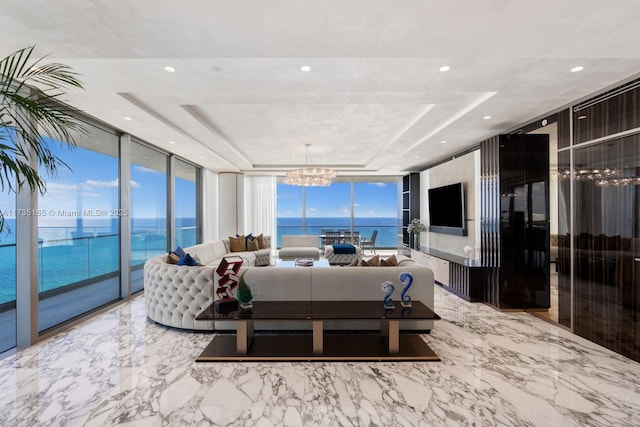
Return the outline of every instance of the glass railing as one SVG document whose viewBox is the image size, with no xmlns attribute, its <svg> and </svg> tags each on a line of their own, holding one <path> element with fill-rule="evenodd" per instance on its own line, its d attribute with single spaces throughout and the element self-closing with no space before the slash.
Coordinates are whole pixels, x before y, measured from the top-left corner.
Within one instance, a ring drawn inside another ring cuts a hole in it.
<svg viewBox="0 0 640 427">
<path fill-rule="evenodd" d="M 180 228 L 176 227 L 176 246 L 187 247 L 196 245 L 197 240 L 196 231 L 196 226 L 188 226 L 186 227 L 182 227 Z"/>
<path fill-rule="evenodd" d="M 156 255 L 166 252 L 166 230 L 144 230 L 131 233 L 131 266 L 133 267 L 141 265 L 148 259 Z"/>
<path fill-rule="evenodd" d="M 398 247 L 398 225 L 382 225 L 371 223 L 372 224 L 354 225 L 354 231 L 359 233 L 360 238 L 371 238 L 374 230 L 378 230 L 376 241 L 376 248 L 385 249 L 394 249 Z M 347 230 L 349 227 L 338 227 L 331 224 L 329 225 L 316 225 L 303 227 L 301 226 L 283 226 L 281 225 L 277 227 L 277 246 L 279 249 L 282 245 L 282 235 L 321 235 L 323 230 Z"/>
<path fill-rule="evenodd" d="M 85 229 L 80 234 L 73 229 L 60 227 L 55 230 L 51 227 L 46 230 L 48 235 L 73 236 L 54 239 L 38 239 L 38 289 L 41 293 L 74 285 L 95 283 L 107 275 L 119 272 L 119 235 L 108 232 L 98 227 Z M 142 266 L 146 260 L 166 251 L 166 230 L 145 230 L 133 232 L 131 236 L 131 267 Z M 16 243 L 0 244 L 0 308 L 11 306 L 16 297 Z M 185 247 L 194 245 L 196 241 L 196 227 L 184 227 L 176 230 L 176 234 Z"/>
<path fill-rule="evenodd" d="M 13 244 L 0 244 L 0 308 L 5 303 L 15 301 L 16 293 L 16 245 L 12 243 Z"/>
</svg>

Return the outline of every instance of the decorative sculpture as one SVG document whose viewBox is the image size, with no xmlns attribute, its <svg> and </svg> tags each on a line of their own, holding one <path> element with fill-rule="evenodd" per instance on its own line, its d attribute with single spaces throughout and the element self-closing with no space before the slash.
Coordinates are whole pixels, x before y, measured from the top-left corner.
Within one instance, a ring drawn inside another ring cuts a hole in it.
<svg viewBox="0 0 640 427">
<path fill-rule="evenodd" d="M 387 292 L 384 298 L 384 305 L 385 309 L 394 309 L 395 307 L 392 300 L 391 296 L 393 293 L 395 289 L 395 287 L 393 283 L 389 281 L 386 281 L 382 283 L 381 287 L 382 291 Z"/>
<path fill-rule="evenodd" d="M 241 310 L 251 310 L 253 306 L 252 302 L 253 296 L 251 289 L 246 282 L 244 278 L 246 273 L 246 269 L 240 277 L 239 282 L 237 289 L 237 297 L 240 304 Z"/>
<path fill-rule="evenodd" d="M 411 301 L 411 297 L 407 293 L 409 289 L 412 285 L 414 279 L 411 273 L 407 272 L 402 272 L 399 277 L 402 284 L 406 284 L 401 293 L 401 307 L 412 307 Z"/>
<path fill-rule="evenodd" d="M 216 291 L 216 295 L 218 299 L 215 303 L 215 308 L 217 312 L 226 312 L 236 310 L 238 309 L 238 300 L 234 298 L 232 292 L 238 285 L 238 281 L 239 279 L 237 275 L 243 263 L 243 259 L 238 256 L 231 256 L 227 257 L 224 257 L 216 270 L 216 272 L 220 277 Z"/>
</svg>

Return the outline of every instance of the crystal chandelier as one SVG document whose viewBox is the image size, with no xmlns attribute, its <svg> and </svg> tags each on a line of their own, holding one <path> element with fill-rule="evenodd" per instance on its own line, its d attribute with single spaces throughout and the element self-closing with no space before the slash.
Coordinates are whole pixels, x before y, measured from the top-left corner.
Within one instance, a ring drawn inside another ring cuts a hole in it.
<svg viewBox="0 0 640 427">
<path fill-rule="evenodd" d="M 314 167 L 308 167 L 289 171 L 288 171 L 284 182 L 289 185 L 306 186 L 329 186 L 334 178 L 336 177 L 336 171 L 328 168 Z M 306 160 L 308 165 L 310 162 L 310 157 L 309 150 L 310 144 L 305 144 Z"/>
</svg>

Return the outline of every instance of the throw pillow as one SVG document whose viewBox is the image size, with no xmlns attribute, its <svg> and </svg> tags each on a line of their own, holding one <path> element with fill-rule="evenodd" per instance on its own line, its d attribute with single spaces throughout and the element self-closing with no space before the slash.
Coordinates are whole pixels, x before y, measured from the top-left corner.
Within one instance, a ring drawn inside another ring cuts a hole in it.
<svg viewBox="0 0 640 427">
<path fill-rule="evenodd" d="M 244 237 L 245 239 L 245 245 L 247 245 L 247 242 L 254 239 L 254 235 L 253 237 L 252 233 L 247 234 L 249 235 L 244 236 L 236 234 L 236 237 Z"/>
<path fill-rule="evenodd" d="M 231 237 L 230 235 L 229 239 L 231 252 L 242 252 L 247 250 L 246 245 L 246 241 L 244 236 L 236 237 Z"/>
<path fill-rule="evenodd" d="M 379 256 L 377 255 L 367 260 L 363 259 L 360 264 L 360 266 L 378 266 L 379 262 Z"/>
<path fill-rule="evenodd" d="M 263 233 L 262 233 L 255 237 L 255 240 L 257 240 L 259 247 L 259 249 L 265 249 L 265 243 Z"/>
<path fill-rule="evenodd" d="M 398 262 L 395 256 L 396 255 L 391 255 L 386 259 L 380 258 L 380 262 L 379 265 L 382 266 L 397 266 L 398 264 Z"/>
<path fill-rule="evenodd" d="M 169 252 L 165 260 L 167 264 L 177 264 L 180 258 L 179 256 L 172 252 Z"/>
<path fill-rule="evenodd" d="M 185 253 L 185 251 L 179 246 L 171 253 L 173 253 L 179 257 L 183 256 Z"/>
<path fill-rule="evenodd" d="M 351 263 L 350 262 L 349 266 L 359 266 L 361 262 L 361 260 L 357 259 L 356 259 Z"/>
<path fill-rule="evenodd" d="M 250 251 L 255 251 L 259 250 L 259 245 L 257 239 L 251 239 L 253 240 L 248 240 L 246 241 L 247 245 L 247 250 Z"/>
<path fill-rule="evenodd" d="M 177 264 L 177 265 L 182 266 L 197 266 L 198 262 L 187 253 L 186 253 L 182 256 L 181 256 Z"/>
</svg>

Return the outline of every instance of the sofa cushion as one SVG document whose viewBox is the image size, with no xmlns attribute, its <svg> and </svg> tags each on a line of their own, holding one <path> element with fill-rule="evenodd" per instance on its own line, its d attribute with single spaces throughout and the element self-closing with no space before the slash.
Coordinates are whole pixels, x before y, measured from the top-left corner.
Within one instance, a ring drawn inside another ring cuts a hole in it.
<svg viewBox="0 0 640 427">
<path fill-rule="evenodd" d="M 397 266 L 398 264 L 398 262 L 395 255 L 392 255 L 387 258 L 388 259 L 380 258 L 379 262 L 379 266 Z"/>
<path fill-rule="evenodd" d="M 179 266 L 198 266 L 198 261 L 193 258 L 189 253 L 184 253 L 180 258 L 177 264 Z"/>
<path fill-rule="evenodd" d="M 246 241 L 248 251 L 255 251 L 259 250 L 259 245 L 257 239 L 252 239 Z"/>
<path fill-rule="evenodd" d="M 356 253 L 356 249 L 354 245 L 352 244 L 333 244 L 333 249 L 335 254 L 354 254 Z"/>
<path fill-rule="evenodd" d="M 318 247 L 319 239 L 318 235 L 283 235 L 282 238 L 282 247 Z"/>
<path fill-rule="evenodd" d="M 180 257 L 174 253 L 173 252 L 169 252 L 166 258 L 166 262 L 169 264 L 177 264 L 180 259 Z"/>
<path fill-rule="evenodd" d="M 377 255 L 368 260 L 362 259 L 359 265 L 360 266 L 365 266 L 363 267 L 371 266 L 375 266 L 377 267 L 379 263 L 379 256 Z"/>
<path fill-rule="evenodd" d="M 230 251 L 233 252 L 242 252 L 247 250 L 246 245 L 246 241 L 244 236 L 236 237 L 231 237 L 230 235 L 229 239 L 230 245 Z"/>
<path fill-rule="evenodd" d="M 265 249 L 266 247 L 265 240 L 263 235 L 262 233 L 257 236 L 256 235 L 254 240 L 258 241 L 257 242 L 260 250 L 261 249 Z"/>
<path fill-rule="evenodd" d="M 185 253 L 185 251 L 179 246 L 171 253 L 173 253 L 179 257 L 183 256 Z"/>
<path fill-rule="evenodd" d="M 213 260 L 220 257 L 215 253 L 213 246 L 209 243 L 204 243 L 187 248 L 188 253 L 193 257 L 197 257 L 201 264 L 209 264 Z"/>
</svg>

